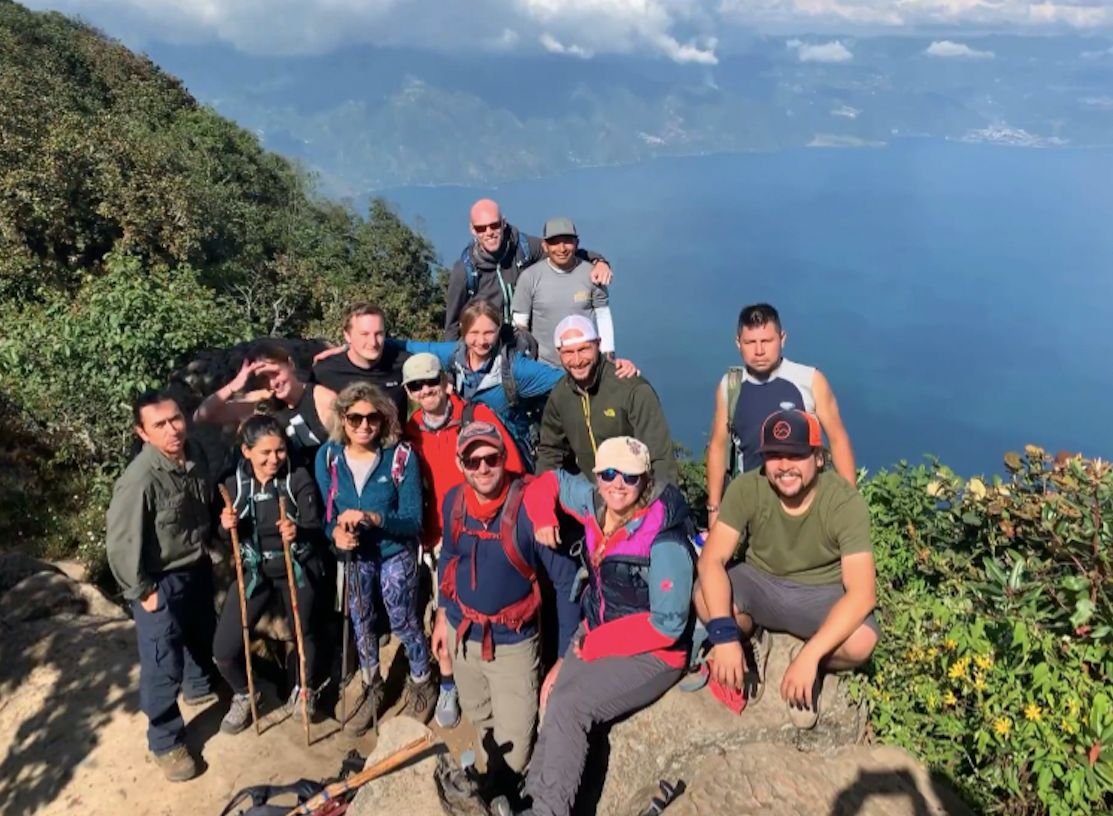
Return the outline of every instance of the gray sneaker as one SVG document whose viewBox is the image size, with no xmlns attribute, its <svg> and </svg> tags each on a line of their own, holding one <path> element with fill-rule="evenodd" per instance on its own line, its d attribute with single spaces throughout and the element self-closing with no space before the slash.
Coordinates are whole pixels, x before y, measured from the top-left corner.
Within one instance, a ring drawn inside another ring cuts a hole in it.
<svg viewBox="0 0 1113 816">
<path fill-rule="evenodd" d="M 773 635 L 760 626 L 755 628 L 753 634 L 742 643 L 745 662 L 745 671 L 743 683 L 743 691 L 748 703 L 755 704 L 760 700 L 764 692 L 766 676 L 766 668 L 772 648 Z"/>
<path fill-rule="evenodd" d="M 229 710 L 221 722 L 220 729 L 223 733 L 236 734 L 241 732 L 252 723 L 251 702 L 248 693 L 235 693 L 232 699 Z M 258 693 L 255 700 L 258 701 Z"/>
<path fill-rule="evenodd" d="M 440 727 L 447 729 L 455 728 L 459 724 L 461 717 L 458 688 L 454 686 L 448 689 L 441 687 L 435 708 L 435 720 Z"/>
<path fill-rule="evenodd" d="M 290 695 L 284 706 L 285 712 L 298 722 L 302 722 L 303 710 L 301 702 L 301 691 L 300 686 L 295 685 L 292 690 Z M 310 721 L 312 721 L 316 712 L 315 704 L 317 695 L 311 688 L 307 696 L 307 708 Z"/>
<path fill-rule="evenodd" d="M 823 672 L 821 668 L 817 673 L 813 688 L 812 703 L 810 707 L 797 707 L 792 702 L 787 703 L 789 718 L 795 728 L 802 730 L 809 730 L 815 728 L 818 722 L 820 714 L 820 694 L 823 683 Z M 798 644 L 790 650 L 790 663 L 795 660 L 802 646 Z"/>
<path fill-rule="evenodd" d="M 190 780 L 199 774 L 199 767 L 184 745 L 178 745 L 169 751 L 161 754 L 152 754 L 153 759 L 163 772 L 167 780 L 173 782 L 180 782 Z"/>
<path fill-rule="evenodd" d="M 207 705 L 217 701 L 218 695 L 214 692 L 210 690 L 193 696 L 189 696 L 183 693 L 182 697 L 182 701 L 186 706 L 193 707 L 197 707 Z"/>
</svg>

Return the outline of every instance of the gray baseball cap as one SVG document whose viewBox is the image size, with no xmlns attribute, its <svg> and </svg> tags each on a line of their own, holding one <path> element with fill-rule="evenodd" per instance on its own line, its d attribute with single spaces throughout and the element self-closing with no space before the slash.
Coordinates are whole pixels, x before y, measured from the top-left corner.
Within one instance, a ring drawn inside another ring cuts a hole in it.
<svg viewBox="0 0 1113 816">
<path fill-rule="evenodd" d="M 578 233 L 572 220 L 566 217 L 555 217 L 545 221 L 543 232 L 543 239 L 550 239 L 559 236 L 569 236 L 578 237 Z"/>
</svg>

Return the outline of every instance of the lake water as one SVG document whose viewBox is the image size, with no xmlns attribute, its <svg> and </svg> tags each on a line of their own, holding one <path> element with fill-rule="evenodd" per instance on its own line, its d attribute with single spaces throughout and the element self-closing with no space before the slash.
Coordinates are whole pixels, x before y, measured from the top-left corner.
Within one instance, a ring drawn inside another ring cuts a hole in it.
<svg viewBox="0 0 1113 816">
<path fill-rule="evenodd" d="M 584 246 L 604 252 L 616 271 L 611 297 L 619 353 L 636 361 L 661 395 L 676 439 L 703 455 L 715 386 L 726 367 L 739 361 L 733 338 L 739 308 L 763 300 L 779 308 L 788 335 L 787 356 L 822 369 L 833 385 L 860 464 L 875 469 L 932 452 L 961 473 L 998 472 L 1002 454 L 1028 443 L 1113 457 L 1110 397 L 1113 368 L 1113 150 L 1041 150 L 912 141 L 877 150 L 812 150 L 660 160 L 634 166 L 584 169 L 553 178 L 482 188 L 402 188 L 382 193 L 431 238 L 443 260 L 451 264 L 467 240 L 467 209 L 478 196 L 493 195 L 510 221 L 537 235 L 546 217 L 568 214 L 575 219 Z"/>
</svg>

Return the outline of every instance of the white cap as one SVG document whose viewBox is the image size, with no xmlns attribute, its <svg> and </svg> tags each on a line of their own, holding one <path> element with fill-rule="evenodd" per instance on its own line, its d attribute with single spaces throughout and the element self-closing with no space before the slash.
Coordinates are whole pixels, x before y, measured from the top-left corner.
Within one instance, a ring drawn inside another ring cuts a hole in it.
<svg viewBox="0 0 1113 816">
<path fill-rule="evenodd" d="M 554 332 L 554 347 L 559 350 L 565 344 L 573 344 L 598 340 L 600 337 L 593 321 L 583 315 L 575 314 L 566 317 L 559 322 Z M 569 338 L 562 343 L 561 336 L 570 331 L 576 331 L 581 336 Z"/>
</svg>

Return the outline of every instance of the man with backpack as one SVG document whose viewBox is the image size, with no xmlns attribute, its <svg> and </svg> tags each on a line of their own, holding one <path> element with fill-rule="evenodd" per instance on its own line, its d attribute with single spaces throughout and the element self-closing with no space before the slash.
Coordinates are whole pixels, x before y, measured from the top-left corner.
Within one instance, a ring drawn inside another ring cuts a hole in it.
<svg viewBox="0 0 1113 816">
<path fill-rule="evenodd" d="M 420 406 L 406 423 L 404 433 L 418 455 L 422 475 L 424 512 L 420 542 L 425 553 L 435 552 L 440 545 L 444 523 L 441 513 L 444 500 L 450 490 L 465 480 L 456 460 L 457 439 L 464 428 L 476 421 L 488 423 L 495 427 L 503 441 L 506 454 L 505 468 L 512 473 L 523 474 L 525 468 L 512 437 L 488 406 L 473 402 L 466 403 L 451 391 L 440 361 L 434 354 L 423 352 L 411 356 L 403 367 L 403 383 L 411 398 Z M 437 655 L 440 666 L 440 690 L 435 710 L 436 721 L 444 728 L 454 728 L 461 717 L 450 655 Z"/>
<path fill-rule="evenodd" d="M 727 483 L 741 473 L 760 468 L 763 462 L 760 446 L 760 430 L 765 419 L 775 411 L 795 408 L 816 415 L 827 438 L 835 471 L 853 485 L 856 481 L 856 467 L 849 435 L 842 421 L 835 396 L 826 378 L 819 370 L 784 358 L 782 353 L 786 339 L 777 310 L 768 303 L 745 306 L 739 314 L 736 341 L 744 365 L 730 368 L 716 388 L 715 407 L 706 460 L 709 528 L 715 523 Z"/>
<path fill-rule="evenodd" d="M 537 719 L 540 669 L 539 612 L 541 604 L 540 569 L 555 586 L 558 627 L 558 656 L 563 655 L 579 622 L 579 606 L 570 598 L 578 567 L 569 556 L 539 543 L 523 506 L 524 480 L 507 470 L 507 443 L 494 425 L 476 420 L 465 427 L 457 436 L 457 464 L 466 482 L 450 490 L 443 505 L 444 533 L 439 565 L 440 600 L 432 640 L 434 651 L 452 654 L 461 707 L 477 731 L 478 755 L 486 758 L 487 781 L 493 792 L 512 794 L 529 758 Z"/>
<path fill-rule="evenodd" d="M 545 258 L 541 239 L 527 235 L 505 221 L 497 203 L 490 199 L 480 199 L 470 209 L 470 228 L 473 238 L 451 269 L 448 286 L 445 321 L 445 340 L 460 339 L 460 315 L 465 306 L 477 299 L 489 300 L 502 314 L 502 323 L 512 324 L 510 309 L 515 287 L 522 270 Z M 613 276 L 610 267 L 600 254 L 585 250 L 577 250 L 577 256 L 593 264 L 592 279 L 595 284 L 609 285 Z"/>
</svg>

